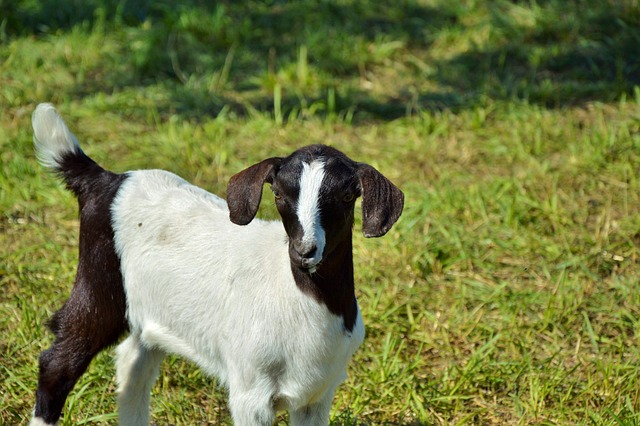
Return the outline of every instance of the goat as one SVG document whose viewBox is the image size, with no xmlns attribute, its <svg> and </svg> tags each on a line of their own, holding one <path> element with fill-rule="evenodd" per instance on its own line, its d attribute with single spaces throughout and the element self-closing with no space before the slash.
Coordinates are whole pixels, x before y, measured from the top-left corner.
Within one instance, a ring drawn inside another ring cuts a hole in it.
<svg viewBox="0 0 640 426">
<path fill-rule="evenodd" d="M 48 324 L 56 339 L 39 357 L 39 379 L 31 425 L 50 425 L 58 423 L 67 396 L 97 353 L 118 341 L 128 330 L 129 334 L 116 348 L 116 372 L 119 420 L 121 425 L 149 425 L 150 390 L 159 373 L 159 366 L 166 353 L 177 354 L 196 363 L 207 374 L 216 377 L 228 390 L 230 411 L 235 425 L 272 425 L 277 410 L 289 410 L 292 425 L 327 425 L 334 391 L 346 377 L 346 365 L 364 338 L 364 327 L 354 292 L 352 233 L 356 197 L 362 196 L 363 230 L 366 237 L 382 237 L 400 217 L 405 195 L 371 165 L 355 162 L 336 149 L 321 144 L 300 148 L 286 158 L 274 157 L 262 161 L 229 178 L 226 201 L 164 170 L 137 170 L 118 174 L 105 170 L 86 155 L 53 106 L 41 103 L 33 113 L 34 143 L 39 161 L 57 172 L 78 200 L 80 213 L 79 260 L 75 282 L 69 298 Z M 270 183 L 282 222 L 256 219 L 264 183 Z"/>
</svg>

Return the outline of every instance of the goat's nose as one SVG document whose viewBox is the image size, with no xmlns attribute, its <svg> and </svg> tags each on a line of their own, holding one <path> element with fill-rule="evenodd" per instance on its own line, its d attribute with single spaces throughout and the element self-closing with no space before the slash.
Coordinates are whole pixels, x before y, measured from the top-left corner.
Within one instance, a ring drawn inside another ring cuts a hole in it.
<svg viewBox="0 0 640 426">
<path fill-rule="evenodd" d="M 302 259 L 309 259 L 314 257 L 316 253 L 317 249 L 317 245 L 304 245 L 302 246 L 295 246 L 295 249 Z"/>
</svg>

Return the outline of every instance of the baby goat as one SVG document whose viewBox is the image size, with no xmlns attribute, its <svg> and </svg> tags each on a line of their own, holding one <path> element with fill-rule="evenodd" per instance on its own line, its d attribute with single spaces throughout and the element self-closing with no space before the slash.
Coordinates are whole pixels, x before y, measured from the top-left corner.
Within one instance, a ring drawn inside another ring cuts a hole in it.
<svg viewBox="0 0 640 426">
<path fill-rule="evenodd" d="M 102 168 L 82 152 L 76 139 L 51 104 L 40 104 L 33 114 L 34 142 L 41 163 L 54 169 L 78 198 L 80 213 L 79 261 L 75 283 L 66 304 L 49 320 L 56 341 L 40 355 L 35 411 L 30 425 L 52 425 L 58 421 L 67 396 L 94 356 L 129 331 L 129 336 L 116 348 L 119 418 L 122 425 L 149 425 L 150 390 L 158 374 L 160 362 L 167 353 L 178 354 L 196 363 L 228 388 L 230 409 L 235 425 L 272 425 L 277 410 L 288 409 L 292 425 L 327 425 L 334 390 L 346 377 L 346 365 L 365 335 L 354 291 L 352 238 L 355 198 L 362 196 L 363 230 L 366 237 L 382 237 L 402 214 L 404 194 L 373 167 L 353 161 L 337 150 L 320 144 L 304 147 L 285 158 L 268 158 L 231 177 L 225 201 L 164 170 L 144 170 L 115 174 Z M 265 181 L 271 185 L 282 222 L 255 220 Z"/>
</svg>

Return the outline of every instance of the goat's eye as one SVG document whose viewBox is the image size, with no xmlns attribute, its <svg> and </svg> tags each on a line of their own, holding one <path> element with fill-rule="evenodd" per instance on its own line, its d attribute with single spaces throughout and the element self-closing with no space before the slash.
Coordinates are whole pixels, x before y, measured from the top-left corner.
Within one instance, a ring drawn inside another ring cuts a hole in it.
<svg viewBox="0 0 640 426">
<path fill-rule="evenodd" d="M 280 200 L 282 199 L 282 195 L 278 192 L 274 190 L 273 193 L 276 200 Z"/>
<path fill-rule="evenodd" d="M 353 193 L 349 193 L 347 194 L 342 197 L 343 202 L 348 203 L 354 200 L 355 197 Z"/>
</svg>

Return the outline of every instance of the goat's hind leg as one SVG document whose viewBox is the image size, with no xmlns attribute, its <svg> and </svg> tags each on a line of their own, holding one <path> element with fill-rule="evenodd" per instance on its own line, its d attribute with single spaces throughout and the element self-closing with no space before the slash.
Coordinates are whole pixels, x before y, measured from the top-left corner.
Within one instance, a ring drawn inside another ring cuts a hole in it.
<svg viewBox="0 0 640 426">
<path fill-rule="evenodd" d="M 149 425 L 150 397 L 151 389 L 158 376 L 160 366 L 165 354 L 161 350 L 147 348 L 141 341 L 138 333 L 133 332 L 130 336 L 119 345 L 116 350 L 116 373 L 118 385 L 118 400 L 119 422 L 121 426 Z"/>
<path fill-rule="evenodd" d="M 39 377 L 36 395 L 36 404 L 31 425 L 55 425 L 59 419 L 66 399 L 80 377 L 84 373 L 94 356 L 107 346 L 113 344 L 126 329 L 123 316 L 118 320 L 118 315 L 100 308 L 88 297 L 82 295 L 80 291 L 72 291 L 72 295 L 62 308 L 50 319 L 49 326 L 56 337 L 50 348 L 42 352 L 39 359 Z"/>
<path fill-rule="evenodd" d="M 85 371 L 90 362 L 95 355 L 89 348 L 90 344 L 85 341 L 75 341 L 71 338 L 62 338 L 58 337 L 49 349 L 42 352 L 39 359 L 39 374 L 38 387 L 36 393 L 36 404 L 31 425 L 52 425 L 56 424 L 61 415 L 64 404 L 69 393 L 79 378 Z"/>
</svg>

